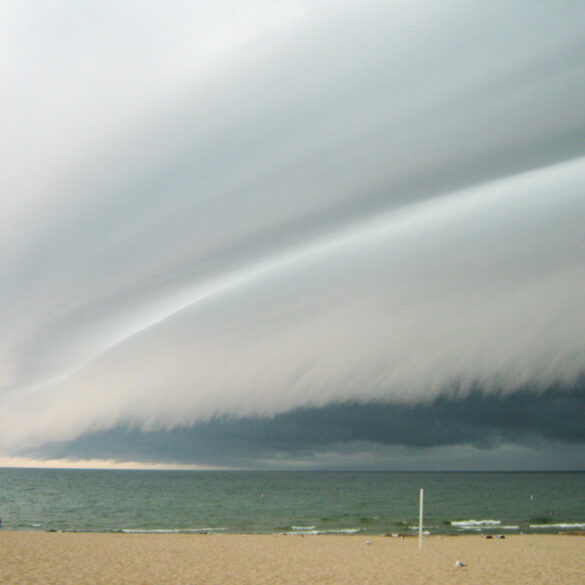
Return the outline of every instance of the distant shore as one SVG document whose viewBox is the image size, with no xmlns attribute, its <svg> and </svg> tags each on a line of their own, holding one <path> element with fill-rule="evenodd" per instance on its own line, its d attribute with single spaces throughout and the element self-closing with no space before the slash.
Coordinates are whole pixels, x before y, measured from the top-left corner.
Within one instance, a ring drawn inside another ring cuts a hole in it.
<svg viewBox="0 0 585 585">
<path fill-rule="evenodd" d="M 478 535 L 425 537 L 420 551 L 417 538 L 396 538 L 377 536 L 202 535 L 71 533 L 0 531 L 0 583 L 45 585 L 68 583 L 98 585 L 172 583 L 176 585 L 249 585 L 293 585 L 330 583 L 337 585 L 379 584 L 406 585 L 436 583 L 487 585 L 496 583 L 520 585 L 582 585 L 585 562 L 585 538 L 578 535 L 515 535 L 497 539 Z"/>
</svg>

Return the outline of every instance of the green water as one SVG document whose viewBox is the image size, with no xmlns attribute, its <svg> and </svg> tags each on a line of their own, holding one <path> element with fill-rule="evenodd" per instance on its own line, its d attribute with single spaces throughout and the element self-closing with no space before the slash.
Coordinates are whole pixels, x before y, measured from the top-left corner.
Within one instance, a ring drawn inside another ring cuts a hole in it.
<svg viewBox="0 0 585 585">
<path fill-rule="evenodd" d="M 431 533 L 517 533 L 585 530 L 585 473 L 477 473 L 233 472 L 62 470 L 0 469 L 0 515 L 3 529 L 23 530 L 248 533 L 414 533 L 418 524 L 419 488 L 425 489 L 424 529 Z"/>
</svg>

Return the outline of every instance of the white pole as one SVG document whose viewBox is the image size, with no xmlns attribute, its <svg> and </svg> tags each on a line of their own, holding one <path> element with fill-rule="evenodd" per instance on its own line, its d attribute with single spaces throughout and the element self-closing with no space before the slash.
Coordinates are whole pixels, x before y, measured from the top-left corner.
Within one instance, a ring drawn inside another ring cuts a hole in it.
<svg viewBox="0 0 585 585">
<path fill-rule="evenodd" d="M 424 493 L 424 489 L 420 488 L 420 495 L 419 518 L 419 549 L 423 548 L 422 547 L 423 533 L 423 507 Z"/>
</svg>

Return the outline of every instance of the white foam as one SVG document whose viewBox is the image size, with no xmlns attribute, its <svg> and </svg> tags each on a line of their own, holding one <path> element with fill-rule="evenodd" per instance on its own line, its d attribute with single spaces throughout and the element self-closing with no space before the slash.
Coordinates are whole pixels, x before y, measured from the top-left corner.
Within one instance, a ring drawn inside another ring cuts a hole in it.
<svg viewBox="0 0 585 585">
<path fill-rule="evenodd" d="M 419 527 L 417 526 L 409 526 L 409 530 L 416 531 L 418 534 Z M 423 535 L 429 535 L 432 533 L 428 530 L 423 530 Z"/>
<path fill-rule="evenodd" d="M 532 529 L 544 529 L 542 530 L 551 529 L 585 529 L 585 523 L 559 523 L 557 524 L 543 524 L 545 525 L 535 524 L 536 525 L 531 524 L 530 527 Z"/>
<path fill-rule="evenodd" d="M 204 528 L 176 529 L 122 529 L 120 532 L 130 534 L 183 534 L 187 533 L 200 534 L 219 532 L 227 529 L 219 527 L 206 527 Z"/>
<path fill-rule="evenodd" d="M 298 530 L 293 532 L 285 532 L 281 534 L 286 535 L 315 535 L 338 534 L 356 534 L 362 531 L 360 528 L 335 529 L 323 530 L 315 529 L 315 527 L 310 527 L 311 529 L 300 531 L 302 530 Z"/>
<path fill-rule="evenodd" d="M 462 530 L 478 530 L 484 527 L 495 527 L 501 525 L 501 521 L 489 519 L 485 520 L 472 520 L 458 521 L 454 521 L 450 522 L 451 526 L 458 528 Z"/>
</svg>

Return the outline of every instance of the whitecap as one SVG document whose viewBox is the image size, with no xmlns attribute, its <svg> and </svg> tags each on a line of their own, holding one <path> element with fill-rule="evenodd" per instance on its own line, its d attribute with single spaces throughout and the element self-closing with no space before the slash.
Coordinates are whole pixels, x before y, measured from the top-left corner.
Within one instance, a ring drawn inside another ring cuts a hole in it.
<svg viewBox="0 0 585 585">
<path fill-rule="evenodd" d="M 323 529 L 319 530 L 312 527 L 313 528 L 305 531 L 284 532 L 280 534 L 287 535 L 323 535 L 346 534 L 356 534 L 362 531 L 360 528 L 333 529 Z"/>
<path fill-rule="evenodd" d="M 585 523 L 560 523 L 556 524 L 531 524 L 530 527 L 532 529 L 542 529 L 544 530 L 549 529 L 576 530 L 574 529 L 581 530 L 585 529 Z"/>
<path fill-rule="evenodd" d="M 500 520 L 494 520 L 490 519 L 484 520 L 476 520 L 472 519 L 470 520 L 458 521 L 454 521 L 450 522 L 450 525 L 461 530 L 480 530 L 485 527 L 498 527 L 502 524 Z"/>
<path fill-rule="evenodd" d="M 120 532 L 127 534 L 206 534 L 224 531 L 227 529 L 220 527 L 205 527 L 201 528 L 187 528 L 165 529 L 121 529 Z"/>
</svg>

